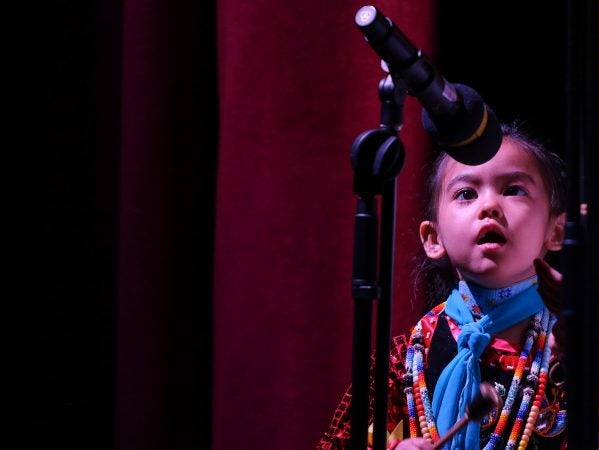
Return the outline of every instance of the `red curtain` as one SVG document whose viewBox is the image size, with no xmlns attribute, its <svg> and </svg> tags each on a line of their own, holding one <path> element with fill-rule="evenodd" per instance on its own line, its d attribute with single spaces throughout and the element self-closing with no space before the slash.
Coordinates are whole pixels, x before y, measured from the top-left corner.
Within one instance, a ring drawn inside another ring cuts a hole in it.
<svg viewBox="0 0 599 450">
<path fill-rule="evenodd" d="M 213 385 L 213 448 L 219 450 L 238 448 L 303 449 L 314 447 L 351 378 L 353 307 L 351 287 L 354 218 L 356 198 L 352 190 L 353 173 L 349 157 L 351 145 L 360 132 L 379 127 L 380 109 L 377 84 L 384 76 L 379 59 L 366 43 L 354 23 L 354 15 L 363 4 L 354 1 L 304 2 L 285 3 L 221 0 L 217 7 L 220 123 L 215 234 Z M 412 97 L 407 99 L 401 139 L 406 148 L 406 162 L 398 177 L 394 312 L 393 331 L 412 323 L 421 310 L 414 298 L 409 263 L 419 245 L 417 230 L 423 166 L 429 145 L 420 125 L 420 107 Z M 434 38 L 434 1 L 404 2 L 383 1 L 375 5 L 395 22 L 417 46 L 432 54 Z"/>
<path fill-rule="evenodd" d="M 378 59 L 354 24 L 354 15 L 362 4 L 355 2 L 250 2 L 227 0 L 205 4 L 192 0 L 67 1 L 43 6 L 41 41 L 41 163 L 35 174 L 35 255 L 33 335 L 33 447 L 94 450 L 233 449 L 312 449 L 351 378 L 353 303 L 351 292 L 353 233 L 356 201 L 349 155 L 352 143 L 361 132 L 379 127 L 378 83 L 384 76 Z M 420 308 L 413 300 L 409 260 L 418 248 L 417 228 L 423 166 L 429 144 L 420 125 L 420 106 L 408 97 L 400 138 L 406 148 L 406 162 L 398 177 L 394 331 L 412 323 Z M 418 46 L 432 55 L 434 3 L 429 1 L 377 3 Z"/>
</svg>

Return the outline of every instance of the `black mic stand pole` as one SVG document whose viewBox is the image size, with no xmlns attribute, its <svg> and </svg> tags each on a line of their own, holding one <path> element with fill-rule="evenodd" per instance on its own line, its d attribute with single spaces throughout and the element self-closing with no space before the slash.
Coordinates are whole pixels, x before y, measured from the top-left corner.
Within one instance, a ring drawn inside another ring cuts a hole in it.
<svg viewBox="0 0 599 450">
<path fill-rule="evenodd" d="M 403 101 L 406 94 L 402 80 L 398 81 L 402 88 L 397 89 L 389 74 L 379 84 L 379 97 L 381 101 L 381 120 L 379 129 L 364 132 L 357 137 L 351 148 L 351 160 L 354 171 L 354 193 L 358 196 L 354 233 L 354 252 L 352 282 L 352 294 L 354 301 L 354 321 L 352 375 L 351 424 L 350 446 L 352 450 L 366 449 L 368 441 L 368 422 L 369 416 L 371 343 L 373 319 L 373 300 L 378 299 L 376 319 L 376 345 L 374 366 L 373 449 L 385 450 L 387 437 L 387 407 L 392 295 L 395 223 L 396 177 L 404 163 L 404 148 L 396 135 L 402 124 Z M 377 199 L 380 195 L 381 201 L 381 220 L 380 225 L 377 216 L 379 210 Z"/>
<path fill-rule="evenodd" d="M 562 318 L 565 322 L 566 336 L 566 362 L 567 434 L 568 448 L 579 449 L 598 449 L 597 416 L 598 410 L 597 372 L 598 368 L 597 353 L 598 344 L 596 323 L 597 313 L 596 300 L 599 294 L 598 279 L 597 206 L 597 186 L 590 185 L 597 182 L 598 152 L 597 125 L 598 114 L 597 81 L 598 72 L 596 58 L 597 43 L 596 28 L 599 24 L 596 0 L 566 1 L 566 148 L 565 159 L 568 177 L 568 207 L 562 256 L 563 276 L 563 296 Z"/>
</svg>

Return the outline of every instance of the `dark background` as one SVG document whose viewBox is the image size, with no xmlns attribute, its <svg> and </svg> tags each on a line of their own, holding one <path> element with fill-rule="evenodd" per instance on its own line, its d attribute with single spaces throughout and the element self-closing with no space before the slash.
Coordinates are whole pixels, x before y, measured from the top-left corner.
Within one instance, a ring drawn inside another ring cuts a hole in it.
<svg viewBox="0 0 599 450">
<path fill-rule="evenodd" d="M 441 1 L 438 24 L 440 33 L 438 55 L 439 66 L 448 80 L 467 85 L 475 89 L 492 108 L 502 121 L 521 119 L 533 133 L 551 143 L 554 150 L 563 155 L 566 119 L 565 115 L 566 30 L 566 7 L 558 3 L 542 6 L 537 2 L 458 2 Z"/>
</svg>

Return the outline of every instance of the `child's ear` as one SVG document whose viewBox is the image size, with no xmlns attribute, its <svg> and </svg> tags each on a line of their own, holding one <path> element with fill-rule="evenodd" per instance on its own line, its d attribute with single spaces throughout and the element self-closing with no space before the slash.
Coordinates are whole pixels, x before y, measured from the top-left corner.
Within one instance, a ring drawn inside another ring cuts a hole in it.
<svg viewBox="0 0 599 450">
<path fill-rule="evenodd" d="M 446 255 L 446 251 L 440 239 L 439 238 L 436 226 L 432 221 L 423 221 L 420 225 L 419 231 L 422 244 L 427 256 L 432 259 L 440 259 Z"/>
<path fill-rule="evenodd" d="M 554 251 L 560 250 L 562 247 L 564 237 L 564 233 L 566 218 L 566 213 L 560 213 L 554 220 L 552 227 L 550 228 L 548 238 L 546 242 L 546 246 L 547 250 Z"/>
</svg>

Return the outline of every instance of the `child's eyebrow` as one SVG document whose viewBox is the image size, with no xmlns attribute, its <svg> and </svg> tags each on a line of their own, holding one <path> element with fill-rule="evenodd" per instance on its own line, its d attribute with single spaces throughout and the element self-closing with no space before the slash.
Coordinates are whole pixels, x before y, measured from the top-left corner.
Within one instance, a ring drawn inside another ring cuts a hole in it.
<svg viewBox="0 0 599 450">
<path fill-rule="evenodd" d="M 502 181 L 525 181 L 530 183 L 536 185 L 534 178 L 526 172 L 520 171 L 510 171 L 498 175 L 496 178 Z M 474 174 L 463 174 L 457 176 L 451 180 L 448 184 L 446 189 L 449 191 L 457 184 L 464 183 L 471 184 L 475 184 L 479 183 L 479 177 Z"/>
<path fill-rule="evenodd" d="M 510 172 L 503 174 L 499 177 L 500 179 L 513 180 L 519 180 L 526 181 L 534 185 L 536 185 L 536 183 L 534 179 L 529 173 L 521 171 L 512 171 L 514 172 Z"/>
<path fill-rule="evenodd" d="M 477 177 L 473 175 L 469 174 L 463 174 L 453 178 L 447 185 L 446 190 L 448 191 L 452 190 L 453 186 L 457 184 L 465 183 L 469 184 L 474 183 L 474 181 Z"/>
</svg>

